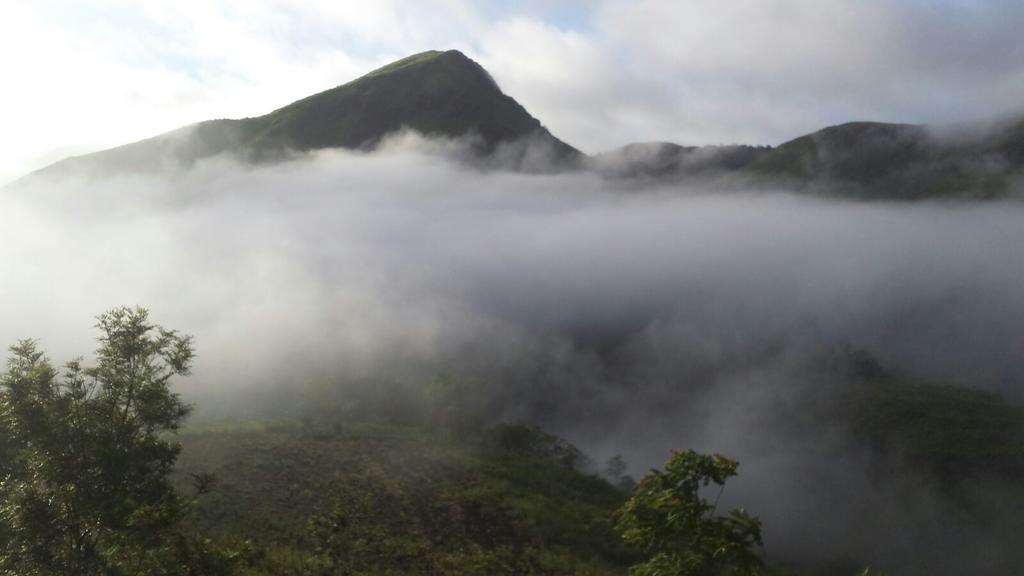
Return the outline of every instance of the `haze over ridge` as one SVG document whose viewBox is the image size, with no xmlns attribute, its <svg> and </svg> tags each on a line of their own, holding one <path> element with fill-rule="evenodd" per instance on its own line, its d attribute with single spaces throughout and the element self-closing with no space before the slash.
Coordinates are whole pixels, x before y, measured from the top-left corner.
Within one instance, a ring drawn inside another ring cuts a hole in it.
<svg viewBox="0 0 1024 576">
<path fill-rule="evenodd" d="M 485 387 L 505 418 L 536 420 L 600 457 L 619 451 L 641 470 L 680 444 L 729 453 L 744 461 L 744 479 L 732 495 L 763 513 L 776 550 L 805 551 L 806 525 L 789 523 L 794 508 L 822 516 L 818 535 L 832 534 L 821 554 L 849 554 L 904 565 L 922 547 L 941 540 L 948 553 L 923 566 L 935 574 L 983 565 L 977 540 L 1001 538 L 1004 518 L 960 541 L 930 522 L 947 513 L 943 498 L 929 489 L 903 501 L 904 475 L 877 484 L 856 441 L 840 428 L 825 427 L 809 437 L 793 431 L 795 415 L 815 414 L 842 397 L 844 377 L 821 374 L 821 362 L 839 349 L 865 350 L 896 373 L 978 387 L 1020 399 L 1024 277 L 1016 263 L 1021 207 L 1013 201 L 965 205 L 861 203 L 811 198 L 768 189 L 729 195 L 676 185 L 623 194 L 620 181 L 585 172 L 543 175 L 466 169 L 459 160 L 474 142 L 433 141 L 411 134 L 388 139 L 375 153 L 327 150 L 255 167 L 220 156 L 164 176 L 123 175 L 39 181 L 0 199 L 0 259 L 18 271 L 3 284 L 4 340 L 36 335 L 59 360 L 88 347 L 89 331 L 68 326 L 67 320 L 121 302 L 145 302 L 165 324 L 188 327 L 202 352 L 185 392 L 201 405 L 200 417 L 294 414 L 344 401 L 347 391 L 387 385 L 414 392 L 436 375 L 452 374 Z M 811 497 L 803 491 L 827 486 L 832 491 Z"/>
</svg>

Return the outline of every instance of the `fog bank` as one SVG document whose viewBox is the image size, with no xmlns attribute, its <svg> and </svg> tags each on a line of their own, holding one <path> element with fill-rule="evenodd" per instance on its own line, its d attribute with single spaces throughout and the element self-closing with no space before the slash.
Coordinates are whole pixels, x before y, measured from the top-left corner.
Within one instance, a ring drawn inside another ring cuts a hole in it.
<svg viewBox="0 0 1024 576">
<path fill-rule="evenodd" d="M 327 387 L 340 396 L 353 383 L 397 381 L 413 385 L 453 372 L 492 391 L 505 418 L 532 420 L 565 435 L 599 458 L 623 452 L 637 474 L 663 461 L 671 447 L 717 450 L 742 460 L 741 478 L 730 497 L 765 517 L 768 548 L 821 559 L 844 554 L 898 564 L 907 573 L 978 573 L 979 560 L 1012 548 L 997 546 L 1002 519 L 969 528 L 950 519 L 955 510 L 915 477 L 898 478 L 881 486 L 870 476 L 868 459 L 842 429 L 823 426 L 811 439 L 791 425 L 798 416 L 825 404 L 835 386 L 812 368 L 837 347 L 865 350 L 891 371 L 988 389 L 1023 401 L 1024 350 L 1024 204 L 881 204 L 826 201 L 770 189 L 731 194 L 673 187 L 640 190 L 590 174 L 534 175 L 478 170 L 443 160 L 453 149 L 404 137 L 375 154 L 324 152 L 274 166 L 253 167 L 221 157 L 163 177 L 126 176 L 38 181 L 0 192 L 0 342 L 33 336 L 59 362 L 93 350 L 92 316 L 115 305 L 136 303 L 151 309 L 156 322 L 195 335 L 199 355 L 193 377 L 180 382 L 181 391 L 199 404 L 199 413 L 247 415 L 248 404 L 269 395 L 292 415 L 308 404 L 308 390 Z"/>
</svg>

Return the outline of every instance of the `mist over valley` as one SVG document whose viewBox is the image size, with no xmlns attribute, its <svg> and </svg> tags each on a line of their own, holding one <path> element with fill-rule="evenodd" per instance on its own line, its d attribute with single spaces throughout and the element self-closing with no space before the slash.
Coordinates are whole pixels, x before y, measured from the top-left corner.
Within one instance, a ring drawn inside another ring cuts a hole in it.
<svg viewBox="0 0 1024 576">
<path fill-rule="evenodd" d="M 839 123 L 775 145 L 640 142 L 589 155 L 560 138 L 504 91 L 486 69 L 459 50 L 420 52 L 263 115 L 206 121 L 123 146 L 67 158 L 0 187 L 0 340 L 14 346 L 0 394 L 0 575 L 59 573 L 336 574 L 1015 574 L 1024 568 L 1016 536 L 1024 529 L 1024 355 L 1024 204 L 1020 200 L 1024 131 L 1017 115 L 955 124 Z M 696 531 L 649 521 L 691 481 Z M 702 549 L 710 532 L 730 541 L 729 554 Z M 684 571 L 682 558 L 701 558 L 706 571 Z M 673 498 L 644 500 L 661 481 Z M 76 513 L 100 526 L 79 531 Z M 675 573 L 645 571 L 677 561 Z M 152 542 L 173 533 L 171 548 Z"/>
</svg>

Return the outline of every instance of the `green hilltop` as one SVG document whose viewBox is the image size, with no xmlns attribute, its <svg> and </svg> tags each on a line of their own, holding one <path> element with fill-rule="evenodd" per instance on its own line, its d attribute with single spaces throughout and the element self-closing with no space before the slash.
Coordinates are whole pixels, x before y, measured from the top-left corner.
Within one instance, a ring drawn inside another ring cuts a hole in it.
<svg viewBox="0 0 1024 576">
<path fill-rule="evenodd" d="M 392 63 L 345 84 L 305 98 L 257 118 L 209 120 L 142 141 L 99 152 L 66 159 L 41 170 L 35 174 L 115 172 L 147 172 L 184 165 L 223 153 L 233 153 L 246 160 L 263 161 L 284 158 L 290 153 L 329 148 L 371 149 L 387 136 L 405 128 L 429 136 L 474 138 L 476 151 L 485 154 L 495 151 L 500 145 L 527 141 L 545 146 L 559 159 L 575 158 L 580 153 L 555 137 L 519 104 L 503 92 L 484 68 L 457 50 L 423 52 Z"/>
</svg>

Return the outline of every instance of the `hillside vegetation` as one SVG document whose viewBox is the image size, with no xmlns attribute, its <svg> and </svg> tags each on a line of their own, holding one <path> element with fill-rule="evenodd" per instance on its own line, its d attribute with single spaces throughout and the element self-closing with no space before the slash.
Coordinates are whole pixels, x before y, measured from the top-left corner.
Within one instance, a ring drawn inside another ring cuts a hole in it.
<svg viewBox="0 0 1024 576">
<path fill-rule="evenodd" d="M 632 559 L 612 528 L 612 512 L 624 502 L 628 493 L 575 468 L 581 455 L 564 442 L 527 426 L 503 425 L 466 437 L 435 429 L 379 423 L 305 422 L 291 423 L 255 423 L 192 429 L 182 434 L 181 481 L 192 471 L 214 472 L 218 479 L 217 489 L 200 504 L 193 517 L 194 526 L 225 545 L 240 551 L 239 562 L 242 574 L 556 574 L 601 575 L 624 574 Z"/>
<path fill-rule="evenodd" d="M 316 420 L 211 424 L 185 430 L 179 472 L 210 471 L 219 478 L 218 488 L 195 511 L 194 526 L 219 541 L 246 552 L 240 558 L 248 574 L 332 574 L 343 567 L 365 574 L 623 574 L 642 557 L 626 549 L 614 527 L 613 515 L 629 495 L 629 482 L 618 487 L 592 474 L 598 467 L 565 441 L 524 425 L 467 428 L 396 422 L 381 413 L 361 411 Z M 941 486 L 965 522 L 984 514 L 986 503 L 964 498 L 964 489 L 980 481 L 1004 487 L 1012 501 L 1024 502 L 1019 482 L 1024 476 L 1024 409 L 990 393 L 877 373 L 862 381 L 845 397 L 842 417 L 854 438 L 877 455 L 877 475 L 904 474 L 909 470 Z M 866 563 L 840 559 L 830 568 L 789 565 L 776 557 L 768 571 L 781 574 L 814 575 L 839 572 L 851 575 Z"/>
<path fill-rule="evenodd" d="M 737 474 L 739 463 L 724 456 L 698 454 L 681 445 L 661 470 L 652 470 L 637 483 L 625 475 L 622 459 L 611 459 L 603 472 L 570 442 L 526 424 L 508 424 L 466 401 L 467 388 L 451 375 L 423 385 L 421 403 L 382 383 L 351 397 L 348 404 L 325 408 L 315 419 L 196 424 L 181 428 L 191 410 L 169 386 L 175 377 L 187 375 L 193 357 L 192 338 L 150 323 L 146 309 L 121 307 L 97 317 L 100 334 L 94 365 L 75 359 L 58 370 L 31 339 L 14 345 L 0 384 L 0 575 L 352 575 L 609 575 L 631 573 L 663 576 L 851 574 L 864 565 L 859 559 L 838 558 L 832 567 L 807 566 L 762 547 L 761 521 L 754 510 L 721 511 L 705 489 Z M 807 435 L 839 424 L 871 459 L 863 461 L 878 483 L 892 477 L 924 487 L 952 531 L 971 526 L 983 527 L 1000 555 L 992 573 L 1021 573 L 1024 559 L 1009 543 L 1024 527 L 1022 519 L 998 511 L 1024 505 L 1024 408 L 984 391 L 918 381 L 889 373 L 864 353 L 842 351 L 832 363 L 832 375 L 848 385 L 829 414 L 820 412 L 794 424 Z"/>
<path fill-rule="evenodd" d="M 885 376 L 867 384 L 852 416 L 852 427 L 865 442 L 880 453 L 897 455 L 927 469 L 943 479 L 952 481 L 976 479 L 985 476 L 1014 480 L 1024 479 L 1024 408 L 1007 401 L 996 394 L 957 386 L 916 381 Z"/>
</svg>

